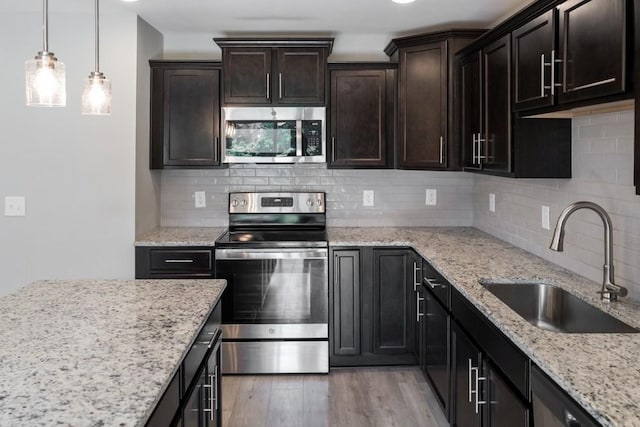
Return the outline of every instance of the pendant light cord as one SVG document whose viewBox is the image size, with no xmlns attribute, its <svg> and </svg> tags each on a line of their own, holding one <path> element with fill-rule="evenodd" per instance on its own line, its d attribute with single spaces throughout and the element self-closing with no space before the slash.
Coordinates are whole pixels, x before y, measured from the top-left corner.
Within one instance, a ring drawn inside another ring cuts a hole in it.
<svg viewBox="0 0 640 427">
<path fill-rule="evenodd" d="M 43 52 L 48 52 L 48 0 L 43 0 Z"/>
<path fill-rule="evenodd" d="M 99 72 L 99 0 L 95 0 L 95 69 L 96 73 Z"/>
</svg>

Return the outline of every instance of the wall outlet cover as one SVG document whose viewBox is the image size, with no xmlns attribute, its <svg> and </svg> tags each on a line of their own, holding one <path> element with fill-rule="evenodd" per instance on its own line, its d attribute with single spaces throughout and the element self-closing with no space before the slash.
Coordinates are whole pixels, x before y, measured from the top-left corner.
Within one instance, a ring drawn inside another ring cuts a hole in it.
<svg viewBox="0 0 640 427">
<path fill-rule="evenodd" d="M 550 230 L 550 209 L 548 206 L 542 205 L 541 210 L 541 227 L 546 230 Z"/>
<path fill-rule="evenodd" d="M 374 198 L 374 190 L 363 190 L 363 206 L 368 207 L 373 207 L 375 203 Z"/>
<path fill-rule="evenodd" d="M 5 199 L 5 216 L 26 216 L 26 211 L 25 196 L 6 196 Z"/>
<path fill-rule="evenodd" d="M 195 203 L 195 207 L 198 208 L 205 208 L 206 206 L 206 193 L 203 191 L 196 191 L 194 194 Z"/>
<path fill-rule="evenodd" d="M 495 195 L 494 193 L 490 193 L 489 196 L 489 211 L 491 212 L 495 212 L 496 210 L 496 206 Z"/>
<path fill-rule="evenodd" d="M 435 189 L 426 189 L 426 199 L 425 204 L 428 206 L 433 206 L 437 205 L 437 190 Z"/>
</svg>

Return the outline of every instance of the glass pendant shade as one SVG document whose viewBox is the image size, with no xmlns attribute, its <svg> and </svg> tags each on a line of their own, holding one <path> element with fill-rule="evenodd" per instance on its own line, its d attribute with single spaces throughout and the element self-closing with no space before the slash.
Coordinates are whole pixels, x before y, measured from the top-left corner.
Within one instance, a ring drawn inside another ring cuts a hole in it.
<svg viewBox="0 0 640 427">
<path fill-rule="evenodd" d="M 44 106 L 53 107 L 66 105 L 65 64 L 58 61 L 52 53 L 48 52 L 38 52 L 38 55 L 33 59 L 25 62 L 26 92 L 26 106 Z"/>
<path fill-rule="evenodd" d="M 81 114 L 98 115 L 111 115 L 111 84 L 110 80 L 106 79 L 103 73 L 97 72 L 92 72 L 89 77 L 85 82 L 82 94 L 81 105 Z"/>
</svg>

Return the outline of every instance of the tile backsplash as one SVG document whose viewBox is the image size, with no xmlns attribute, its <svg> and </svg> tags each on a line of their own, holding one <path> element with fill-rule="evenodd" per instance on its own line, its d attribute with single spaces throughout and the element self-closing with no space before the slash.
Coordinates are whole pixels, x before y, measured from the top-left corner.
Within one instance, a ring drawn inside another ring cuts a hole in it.
<svg viewBox="0 0 640 427">
<path fill-rule="evenodd" d="M 228 193 L 235 191 L 323 191 L 327 193 L 327 219 L 330 226 L 471 226 L 473 219 L 473 175 L 456 172 L 435 172 L 392 170 L 360 170 L 328 169 L 326 165 L 312 164 L 290 165 L 231 165 L 228 169 L 212 170 L 163 170 L 161 180 L 161 226 L 227 226 Z M 194 191 L 206 191 L 207 208 L 195 208 Z M 374 190 L 374 207 L 362 207 L 363 190 Z M 426 188 L 437 190 L 437 205 L 425 206 Z"/>
<path fill-rule="evenodd" d="M 595 213 L 583 210 L 574 213 L 569 219 L 566 227 L 564 252 L 558 253 L 548 249 L 556 221 L 561 211 L 573 201 L 588 200 L 600 204 L 611 215 L 614 231 L 614 263 L 617 282 L 629 288 L 631 298 L 640 300 L 640 197 L 636 195 L 633 183 L 633 144 L 634 118 L 633 111 L 587 116 L 573 119 L 572 132 L 572 179 L 556 180 L 518 180 L 476 175 L 474 179 L 474 226 L 495 236 L 551 261 L 597 282 L 602 282 L 602 267 L 604 258 L 603 227 L 601 220 Z M 541 225 L 541 210 L 543 205 L 550 207 L 551 230 L 544 230 Z M 496 213 L 489 211 L 489 193 L 496 194 Z"/>
</svg>

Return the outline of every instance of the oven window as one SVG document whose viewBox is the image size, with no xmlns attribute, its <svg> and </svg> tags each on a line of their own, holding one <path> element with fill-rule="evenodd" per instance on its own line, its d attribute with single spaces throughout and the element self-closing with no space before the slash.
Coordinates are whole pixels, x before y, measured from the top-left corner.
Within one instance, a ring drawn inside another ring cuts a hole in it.
<svg viewBox="0 0 640 427">
<path fill-rule="evenodd" d="M 218 277 L 227 279 L 228 286 L 223 296 L 223 322 L 228 323 L 326 323 L 328 319 L 328 302 L 327 261 L 323 259 L 264 259 L 266 260 L 218 261 L 219 272 Z"/>
<path fill-rule="evenodd" d="M 289 121 L 227 121 L 225 131 L 226 151 L 228 156 L 253 157 L 285 157 L 296 156 L 296 121 L 291 120 Z"/>
</svg>

